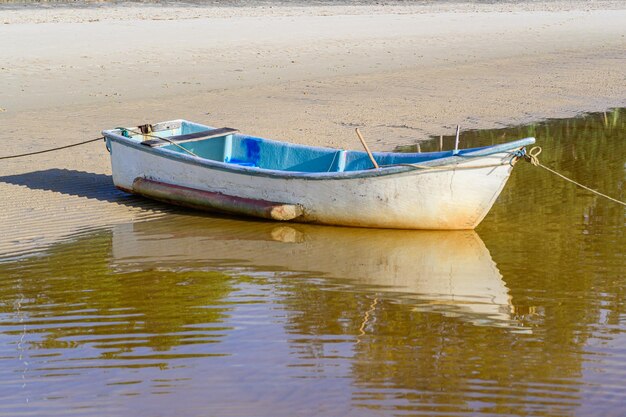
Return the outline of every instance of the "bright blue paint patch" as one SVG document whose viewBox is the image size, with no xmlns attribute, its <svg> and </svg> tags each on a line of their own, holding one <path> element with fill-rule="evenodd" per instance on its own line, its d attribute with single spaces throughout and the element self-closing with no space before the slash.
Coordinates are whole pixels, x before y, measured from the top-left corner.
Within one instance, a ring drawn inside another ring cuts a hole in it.
<svg viewBox="0 0 626 417">
<path fill-rule="evenodd" d="M 254 164 L 258 164 L 260 158 L 261 148 L 259 140 L 250 138 L 245 138 L 242 142 L 243 147 L 245 148 L 246 156 L 246 161 Z"/>
</svg>

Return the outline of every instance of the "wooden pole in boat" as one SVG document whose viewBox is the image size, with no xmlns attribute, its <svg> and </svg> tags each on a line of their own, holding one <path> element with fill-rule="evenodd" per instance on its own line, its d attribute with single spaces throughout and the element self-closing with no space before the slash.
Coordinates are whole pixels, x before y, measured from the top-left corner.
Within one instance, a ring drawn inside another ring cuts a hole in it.
<svg viewBox="0 0 626 417">
<path fill-rule="evenodd" d="M 439 142 L 439 150 L 440 152 L 443 151 L 443 135 L 440 135 Z"/>
<path fill-rule="evenodd" d="M 356 128 L 355 131 L 361 142 L 371 161 L 376 169 L 379 169 L 379 166 L 373 156 L 369 148 L 360 132 L 358 128 Z"/>
<path fill-rule="evenodd" d="M 457 125 L 456 130 L 456 134 L 454 151 L 457 152 L 458 152 L 459 146 L 460 126 L 461 125 Z"/>
</svg>

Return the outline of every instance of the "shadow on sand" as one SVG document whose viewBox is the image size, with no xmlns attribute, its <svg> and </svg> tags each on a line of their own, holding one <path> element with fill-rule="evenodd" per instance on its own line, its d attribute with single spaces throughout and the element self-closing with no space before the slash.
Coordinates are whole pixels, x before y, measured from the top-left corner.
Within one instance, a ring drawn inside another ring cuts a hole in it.
<svg viewBox="0 0 626 417">
<path fill-rule="evenodd" d="M 81 171 L 54 168 L 50 169 L 0 177 L 0 183 L 4 183 L 27 187 L 31 189 L 51 191 L 68 195 L 127 205 L 134 207 L 167 209 L 168 206 L 120 191 L 114 186 L 111 175 L 93 173 Z"/>
</svg>

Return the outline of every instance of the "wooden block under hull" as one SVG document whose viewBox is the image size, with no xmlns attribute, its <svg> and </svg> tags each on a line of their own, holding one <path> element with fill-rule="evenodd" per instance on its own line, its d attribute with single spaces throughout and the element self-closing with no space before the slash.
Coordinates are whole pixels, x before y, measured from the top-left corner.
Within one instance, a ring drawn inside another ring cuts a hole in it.
<svg viewBox="0 0 626 417">
<path fill-rule="evenodd" d="M 298 205 L 280 203 L 234 196 L 165 183 L 144 178 L 135 178 L 131 192 L 146 197 L 156 200 L 181 206 L 202 210 L 215 211 L 282 221 L 286 221 L 295 219 L 304 213 L 302 206 Z"/>
</svg>

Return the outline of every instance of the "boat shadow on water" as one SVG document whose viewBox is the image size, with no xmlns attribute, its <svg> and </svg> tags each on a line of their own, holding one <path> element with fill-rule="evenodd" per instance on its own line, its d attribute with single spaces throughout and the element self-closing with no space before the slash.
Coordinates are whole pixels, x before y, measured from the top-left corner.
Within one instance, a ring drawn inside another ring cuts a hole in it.
<svg viewBox="0 0 626 417">
<path fill-rule="evenodd" d="M 111 268 L 120 273 L 156 270 L 191 271 L 195 270 L 220 271 L 229 274 L 256 275 L 280 277 L 284 284 L 298 286 L 300 279 L 321 279 L 332 288 L 339 286 L 349 291 L 365 291 L 381 298 L 406 304 L 417 311 L 438 313 L 477 325 L 502 327 L 522 332 L 531 331 L 517 322 L 508 289 L 486 246 L 474 231 L 408 231 L 316 226 L 299 224 L 281 225 L 274 223 L 204 217 L 201 223 L 193 216 L 168 216 L 157 220 L 115 226 L 112 231 Z"/>
</svg>

